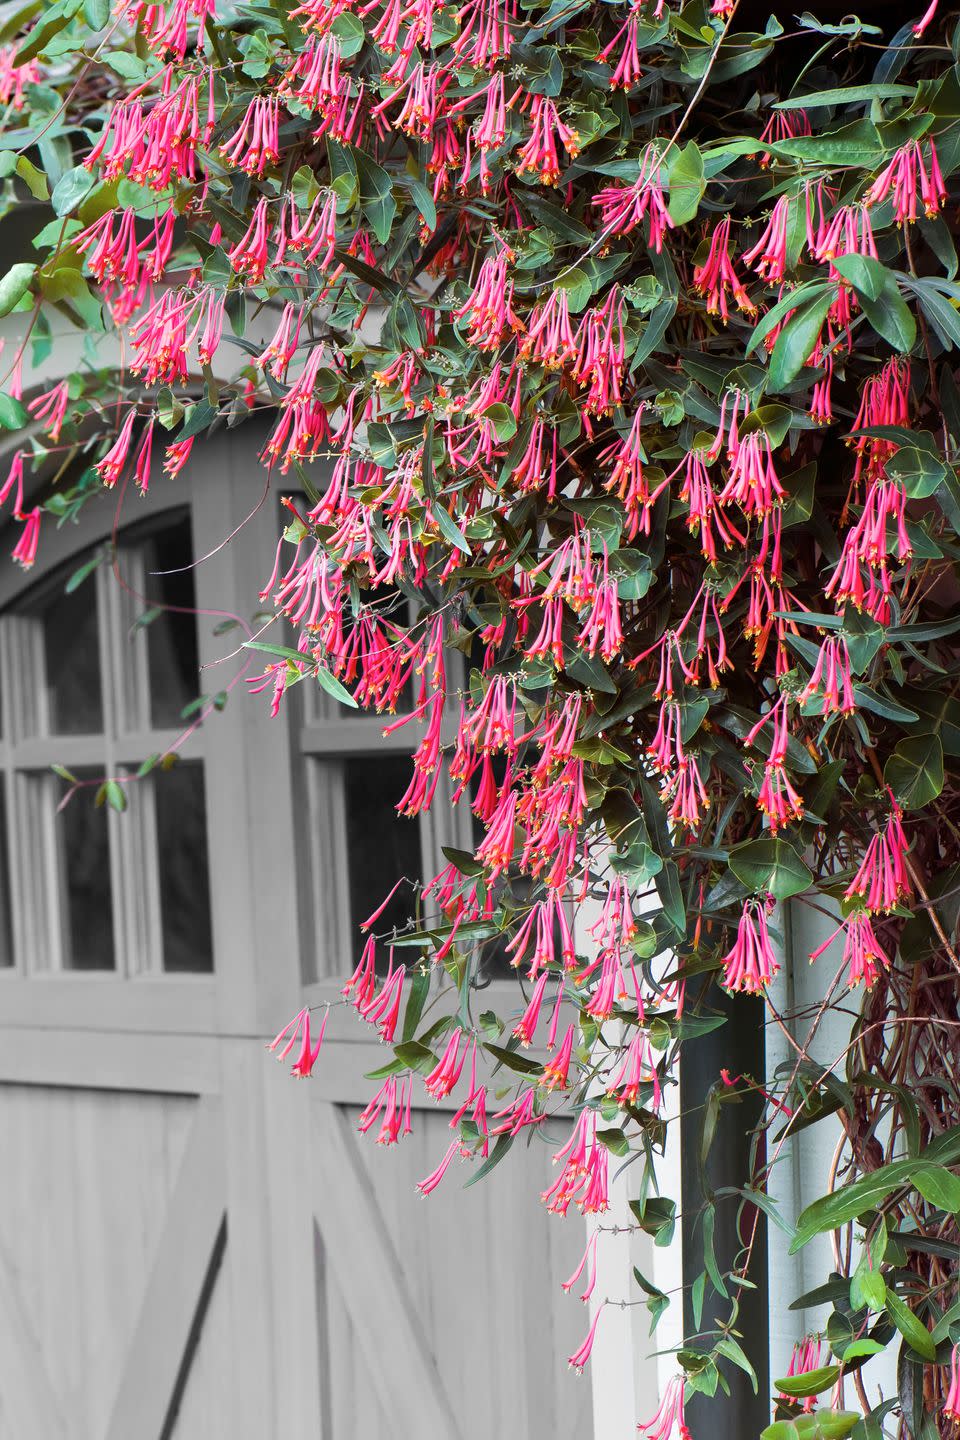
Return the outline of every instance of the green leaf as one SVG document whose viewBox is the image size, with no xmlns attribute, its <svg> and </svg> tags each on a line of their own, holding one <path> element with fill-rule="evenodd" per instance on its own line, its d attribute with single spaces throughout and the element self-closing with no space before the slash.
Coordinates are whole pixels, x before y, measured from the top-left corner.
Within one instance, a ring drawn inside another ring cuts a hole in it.
<svg viewBox="0 0 960 1440">
<path fill-rule="evenodd" d="M 580 267 L 573 267 L 561 271 L 554 282 L 556 287 L 567 292 L 568 300 L 568 308 L 571 313 L 580 313 L 588 303 L 594 290 L 589 277 Z"/>
<path fill-rule="evenodd" d="M 804 1209 L 798 1220 L 795 1238 L 790 1247 L 790 1254 L 795 1253 L 817 1234 L 831 1231 L 875 1209 L 893 1192 L 904 1187 L 914 1187 L 919 1170 L 954 1163 L 960 1158 L 960 1127 L 955 1127 L 936 1138 L 926 1149 L 924 1161 L 911 1158 L 895 1160 L 856 1181 L 820 1198 Z"/>
<path fill-rule="evenodd" d="M 16 263 L 8 270 L 0 282 L 0 316 L 10 313 L 28 291 L 36 271 L 37 266 L 27 263 Z"/>
<path fill-rule="evenodd" d="M 103 782 L 97 790 L 94 803 L 96 807 L 102 807 L 105 803 L 118 813 L 123 813 L 127 808 L 127 798 L 123 786 L 114 779 Z"/>
<path fill-rule="evenodd" d="M 489 1052 L 497 1061 L 516 1073 L 528 1076 L 542 1074 L 543 1065 L 515 1051 L 488 1042 L 484 1042 L 483 1048 Z"/>
<path fill-rule="evenodd" d="M 442 504 L 438 504 L 431 509 L 431 513 L 436 521 L 438 528 L 445 539 L 457 549 L 468 556 L 472 555 L 471 547 L 454 520 Z"/>
<path fill-rule="evenodd" d="M 854 253 L 835 257 L 832 263 L 840 275 L 850 283 L 861 300 L 875 301 L 880 299 L 886 287 L 889 273 L 881 263 L 871 257 Z"/>
<path fill-rule="evenodd" d="M 340 703 L 350 708 L 359 709 L 359 704 L 351 693 L 330 670 L 322 666 L 318 665 L 316 673 L 317 682 L 324 691 Z"/>
<path fill-rule="evenodd" d="M 834 298 L 834 286 L 807 303 L 791 318 L 778 337 L 770 360 L 768 372 L 768 387 L 775 390 L 784 389 L 797 377 L 814 349 L 820 336 L 823 324 Z"/>
<path fill-rule="evenodd" d="M 509 441 L 515 435 L 517 428 L 517 423 L 512 410 L 502 402 L 494 402 L 482 412 L 483 418 L 494 428 L 498 441 L 503 442 Z"/>
<path fill-rule="evenodd" d="M 27 186 L 34 198 L 41 201 L 47 201 L 50 197 L 49 190 L 45 173 L 34 165 L 25 155 L 17 157 L 15 166 L 16 172 Z"/>
<path fill-rule="evenodd" d="M 0 391 L 0 427 L 11 430 L 19 430 L 28 423 L 28 413 L 20 401 Z"/>
<path fill-rule="evenodd" d="M 306 655 L 291 647 L 269 642 L 256 640 L 242 642 L 243 647 L 262 652 L 284 659 L 298 666 L 311 663 Z"/>
<path fill-rule="evenodd" d="M 882 1353 L 886 1347 L 879 1342 L 871 1339 L 863 1339 L 854 1341 L 845 1348 L 842 1354 L 843 1365 L 847 1365 L 853 1360 L 866 1358 Z M 873 1308 L 882 1309 L 882 1305 Z"/>
<path fill-rule="evenodd" d="M 886 1308 L 897 1329 L 914 1351 L 928 1361 L 933 1362 L 936 1358 L 936 1346 L 929 1331 L 898 1296 L 891 1292 L 887 1294 Z"/>
<path fill-rule="evenodd" d="M 16 59 L 19 68 L 42 52 L 45 46 L 61 31 L 66 27 L 78 7 L 74 5 L 55 4 L 51 6 L 45 19 L 38 22 L 30 32 L 22 45 L 18 45 Z"/>
<path fill-rule="evenodd" d="M 668 169 L 669 203 L 669 214 L 675 225 L 684 225 L 696 216 L 705 187 L 704 164 L 702 154 L 695 142 L 691 140 L 680 150 L 674 150 Z"/>
<path fill-rule="evenodd" d="M 918 1170 L 914 1180 L 915 1187 L 928 1202 L 945 1211 L 952 1214 L 960 1213 L 960 1179 L 944 1167 L 934 1166 Z"/>
<path fill-rule="evenodd" d="M 808 890 L 814 877 L 791 843 L 783 838 L 765 837 L 760 839 L 746 842 L 733 848 L 729 855 L 729 866 L 738 879 L 751 890 L 767 892 L 780 901 Z"/>
<path fill-rule="evenodd" d="M 56 183 L 51 194 L 50 202 L 56 216 L 62 217 L 70 213 L 91 190 L 95 182 L 94 177 L 88 169 L 81 165 L 66 171 Z"/>
<path fill-rule="evenodd" d="M 345 60 L 355 55 L 362 49 L 365 38 L 364 27 L 358 17 L 348 12 L 339 13 L 330 27 L 330 32 L 339 40 L 341 57 Z"/>
<path fill-rule="evenodd" d="M 915 318 L 903 299 L 891 274 L 887 287 L 879 299 L 874 302 L 861 295 L 861 305 L 864 313 L 875 331 L 895 349 L 904 354 L 909 353 L 916 342 L 917 330 Z"/>
<path fill-rule="evenodd" d="M 851 1280 L 850 1302 L 856 1310 L 865 1305 L 875 1311 L 883 1311 L 887 1292 L 886 1280 L 877 1268 L 871 1268 L 865 1263 L 861 1263 Z"/>
<path fill-rule="evenodd" d="M 887 461 L 887 472 L 893 478 L 901 481 L 908 496 L 914 499 L 925 498 L 934 494 L 947 475 L 947 468 L 940 459 L 925 449 L 910 447 L 902 447 Z"/>
<path fill-rule="evenodd" d="M 906 809 L 921 809 L 941 793 L 944 783 L 943 749 L 939 734 L 926 734 L 907 738 L 899 742 L 884 768 L 884 782 L 892 791 L 898 802 Z"/>
<path fill-rule="evenodd" d="M 836 106 L 871 101 L 875 99 L 896 98 L 912 98 L 915 94 L 915 87 L 897 84 L 865 84 L 817 92 L 774 103 L 772 108 L 776 110 L 808 109 L 820 106 Z"/>
<path fill-rule="evenodd" d="M 860 1412 L 832 1411 L 824 1411 L 819 1409 L 809 1414 L 798 1416 L 795 1422 L 798 1440 L 844 1440 L 855 1428 L 861 1419 Z"/>
<path fill-rule="evenodd" d="M 420 1021 L 431 983 L 431 972 L 427 967 L 414 970 L 410 985 L 403 1023 L 402 1042 L 409 1042 L 413 1040 Z"/>
<path fill-rule="evenodd" d="M 71 574 L 64 588 L 64 594 L 72 594 L 83 582 L 86 578 L 98 568 L 106 557 L 105 549 L 100 549 L 93 557 L 89 559 Z"/>
<path fill-rule="evenodd" d="M 776 1391 L 792 1398 L 807 1398 L 821 1393 L 832 1386 L 840 1376 L 841 1366 L 833 1364 L 798 1375 L 775 1380 L 773 1384 Z"/>
</svg>

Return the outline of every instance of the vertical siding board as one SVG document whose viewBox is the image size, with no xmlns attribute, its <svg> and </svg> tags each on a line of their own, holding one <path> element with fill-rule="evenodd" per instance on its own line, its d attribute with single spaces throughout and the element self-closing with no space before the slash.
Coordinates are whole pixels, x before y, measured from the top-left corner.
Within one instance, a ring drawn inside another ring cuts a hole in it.
<svg viewBox="0 0 960 1440">
<path fill-rule="evenodd" d="M 267 1170 L 263 1178 L 270 1212 L 270 1273 L 275 1321 L 272 1338 L 277 1391 L 274 1421 L 275 1433 L 309 1437 L 313 1440 L 335 1440 L 328 1429 L 324 1429 L 319 1377 L 320 1335 L 316 1268 L 314 1264 L 314 1224 L 308 1155 L 313 1142 L 310 1086 L 294 1080 L 257 1046 L 264 1098 Z"/>
<path fill-rule="evenodd" d="M 209 1099 L 199 1103 L 170 1204 L 163 1233 L 133 1332 L 106 1434 L 106 1440 L 130 1440 L 131 1435 L 159 1436 L 162 1432 L 183 1360 L 189 1334 L 224 1214 L 223 1160 L 220 1101 Z"/>
<path fill-rule="evenodd" d="M 462 1433 L 426 1339 L 423 1322 L 409 1296 L 405 1279 L 390 1238 L 391 1216 L 379 1209 L 346 1120 L 335 1106 L 320 1104 L 314 1109 L 318 1144 L 314 1146 L 316 1213 L 330 1265 L 345 1296 L 367 1363 L 367 1372 L 387 1413 L 393 1417 L 398 1435 L 416 1435 L 418 1440 L 462 1440 Z"/>
</svg>

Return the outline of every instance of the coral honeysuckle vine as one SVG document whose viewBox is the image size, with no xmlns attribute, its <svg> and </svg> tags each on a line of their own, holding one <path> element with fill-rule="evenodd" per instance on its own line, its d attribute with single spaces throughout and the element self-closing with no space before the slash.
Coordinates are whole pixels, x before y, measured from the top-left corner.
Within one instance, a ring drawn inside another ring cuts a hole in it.
<svg viewBox="0 0 960 1440">
<path fill-rule="evenodd" d="M 0 176 L 23 250 L 0 281 L 0 313 L 8 315 L 0 425 L 19 434 L 0 497 L 16 528 L 15 560 L 29 568 L 48 530 L 119 484 L 203 486 L 206 437 L 225 425 L 255 428 L 266 483 L 286 501 L 290 524 L 250 592 L 273 616 L 252 641 L 275 712 L 293 684 L 313 685 L 416 736 L 404 816 L 421 814 L 440 791 L 476 817 L 478 842 L 416 888 L 416 927 L 391 933 L 377 911 L 344 998 L 390 1047 L 359 1125 L 386 1146 L 404 1142 L 416 1089 L 454 1104 L 449 1145 L 421 1192 L 486 1173 L 521 1138 L 548 1144 L 556 1162 L 545 1210 L 603 1215 L 614 1170 L 623 1170 L 637 1228 L 666 1240 L 674 1210 L 655 1187 L 681 1052 L 716 1030 L 718 990 L 764 997 L 793 1057 L 774 1075 L 717 1075 L 703 1114 L 748 1096 L 763 1106 L 756 1166 L 736 1196 L 704 1196 L 698 1217 L 707 1256 L 673 1383 L 639 1428 L 654 1440 L 681 1435 L 690 1393 L 722 1393 L 755 1342 L 737 1323 L 770 1171 L 802 1127 L 827 1122 L 840 1140 L 828 1191 L 798 1218 L 794 1246 L 834 1231 L 836 1269 L 816 1292 L 834 1311 L 777 1383 L 769 1438 L 946 1434 L 960 1417 L 958 1239 L 960 1136 L 960 853 L 959 454 L 960 33 L 950 12 L 855 18 L 820 0 L 812 13 L 759 16 L 755 0 L 368 0 L 107 2 L 14 0 L 2 8 Z M 806 905 L 830 916 L 833 974 L 815 1016 L 782 1015 L 768 989 L 787 960 L 783 915 Z M 273 1043 L 301 1077 L 319 1067 L 325 1017 L 301 1012 Z M 518 1006 L 501 1016 L 481 1008 L 477 976 L 494 945 L 516 969 Z M 899 1356 L 900 1392 L 871 1407 L 861 1368 L 884 1348 Z M 742 1248 L 722 1274 L 708 1240 L 718 1205 L 738 1211 Z M 47 366 L 68 333 L 84 336 L 77 368 L 38 392 L 26 367 Z M 827 1057 L 813 1042 L 827 1008 L 848 1016 L 849 1044 Z M 596 1238 L 568 1288 L 594 1287 Z M 655 1324 L 674 1294 L 636 1290 Z M 583 1367 L 607 1313 L 602 1304 L 572 1366 Z M 707 1293 L 718 1318 L 697 1332 Z"/>
</svg>

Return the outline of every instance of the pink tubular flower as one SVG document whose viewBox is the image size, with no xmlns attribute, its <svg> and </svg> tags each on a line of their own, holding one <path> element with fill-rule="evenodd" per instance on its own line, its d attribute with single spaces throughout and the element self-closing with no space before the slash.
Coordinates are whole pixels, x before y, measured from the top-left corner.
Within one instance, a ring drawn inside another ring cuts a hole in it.
<svg viewBox="0 0 960 1440">
<path fill-rule="evenodd" d="M 844 935 L 843 961 L 847 968 L 847 983 L 851 988 L 862 982 L 868 990 L 876 981 L 880 972 L 877 962 L 889 969 L 890 963 L 874 932 L 869 912 L 859 911 L 851 915 L 810 957 L 811 962 L 815 961 L 842 931 Z"/>
<path fill-rule="evenodd" d="M 672 1377 L 667 1386 L 657 1413 L 650 1421 L 638 1425 L 638 1430 L 650 1440 L 673 1440 L 675 1432 L 679 1440 L 691 1440 L 690 1433 L 684 1423 L 684 1378 L 678 1374 Z"/>
<path fill-rule="evenodd" d="M 787 254 L 787 230 L 790 200 L 788 196 L 781 196 L 774 207 L 767 226 L 756 245 L 742 256 L 744 264 L 755 270 L 760 277 L 772 283 L 780 283 L 785 277 Z"/>
<path fill-rule="evenodd" d="M 588 390 L 583 402 L 584 411 L 595 414 L 610 414 L 622 404 L 621 386 L 625 364 L 626 348 L 624 325 L 624 305 L 618 286 L 614 286 L 602 306 L 592 307 L 585 312 L 577 338 L 579 347 L 573 366 L 573 377 Z"/>
<path fill-rule="evenodd" d="M 116 484 L 126 464 L 131 445 L 133 427 L 137 417 L 136 406 L 131 406 L 114 443 L 105 455 L 94 467 L 105 485 L 111 488 Z"/>
<path fill-rule="evenodd" d="M 774 111 L 760 136 L 761 142 L 774 143 L 795 138 L 799 136 L 809 136 L 811 132 L 810 122 L 805 110 L 799 109 L 794 111 Z M 769 165 L 772 155 L 768 152 L 760 156 L 760 164 L 765 168 Z"/>
<path fill-rule="evenodd" d="M 725 323 L 729 316 L 728 291 L 732 295 L 739 309 L 748 314 L 755 314 L 756 308 L 741 284 L 734 265 L 729 256 L 730 230 L 731 218 L 727 217 L 719 223 L 712 236 L 707 257 L 702 265 L 696 267 L 694 274 L 694 286 L 706 297 L 708 314 L 719 314 Z"/>
<path fill-rule="evenodd" d="M 592 1294 L 596 1283 L 596 1254 L 600 1231 L 596 1229 L 588 1241 L 582 1258 L 578 1266 L 568 1280 L 562 1282 L 561 1287 L 565 1292 L 569 1292 L 578 1282 L 586 1270 L 587 1273 L 586 1288 L 580 1298 L 582 1302 L 587 1302 Z"/>
<path fill-rule="evenodd" d="M 804 813 L 802 799 L 793 788 L 785 769 L 789 736 L 787 713 L 787 701 L 785 695 L 765 714 L 744 739 L 745 746 L 753 745 L 769 720 L 773 719 L 773 732 L 770 751 L 764 769 L 764 777 L 758 796 L 759 807 L 768 817 L 771 829 L 775 832 L 793 819 L 801 819 Z"/>
<path fill-rule="evenodd" d="M 575 158 L 580 149 L 579 135 L 561 120 L 554 101 L 544 96 L 538 95 L 533 97 L 530 110 L 531 132 L 529 139 L 519 152 L 516 169 L 518 175 L 528 172 L 535 172 L 542 184 L 553 186 L 559 182 L 560 172 L 557 144 L 558 139 L 570 158 Z"/>
<path fill-rule="evenodd" d="M 866 910 L 870 912 L 892 911 L 901 901 L 910 897 L 913 888 L 906 862 L 908 846 L 901 822 L 901 812 L 895 803 L 884 829 L 872 838 L 857 873 L 846 891 L 847 898 L 860 896 Z"/>
<path fill-rule="evenodd" d="M 514 0 L 469 0 L 460 10 L 460 33 L 452 47 L 453 52 L 462 60 L 479 70 L 489 70 L 498 59 L 508 54 L 514 42 L 509 22 L 517 17 Z"/>
<path fill-rule="evenodd" d="M 317 1060 L 324 1036 L 329 1010 L 325 1010 L 315 1046 L 311 1042 L 310 1010 L 304 1007 L 279 1033 L 267 1048 L 275 1052 L 283 1040 L 287 1042 L 277 1056 L 278 1060 L 283 1061 L 289 1054 L 298 1038 L 302 1040 L 299 1054 L 291 1069 L 291 1075 L 300 1078 L 309 1078 Z"/>
<path fill-rule="evenodd" d="M 821 1367 L 822 1344 L 819 1338 L 807 1336 L 802 1340 L 795 1343 L 787 1371 L 787 1378 L 807 1374 Z M 808 1413 L 816 1407 L 817 1401 L 816 1397 L 809 1397 L 804 1400 L 803 1409 Z M 785 1401 L 790 1398 L 781 1394 L 780 1399 Z"/>
<path fill-rule="evenodd" d="M 396 1076 L 389 1076 L 377 1094 L 372 1098 L 358 1119 L 358 1131 L 366 1134 L 382 1113 L 383 1118 L 376 1144 L 390 1146 L 397 1144 L 400 1138 L 413 1132 L 410 1117 L 412 1090 L 412 1077 L 406 1077 L 398 1089 Z"/>
<path fill-rule="evenodd" d="M 582 1373 L 584 1368 L 588 1362 L 592 1351 L 600 1318 L 603 1312 L 603 1305 L 598 1308 L 588 1332 L 583 1342 L 577 1351 L 568 1358 L 568 1365 L 578 1373 Z"/>
<path fill-rule="evenodd" d="M 465 1032 L 458 1028 L 452 1032 L 439 1062 L 425 1079 L 425 1089 L 435 1100 L 440 1100 L 451 1092 L 459 1080 L 467 1055 L 469 1046 L 465 1045 L 461 1055 L 460 1044 Z"/>
<path fill-rule="evenodd" d="M 23 530 L 12 552 L 12 559 L 25 570 L 29 570 L 35 562 L 38 548 L 41 520 L 41 508 L 37 506 L 24 516 L 19 515 L 15 517 L 24 521 Z"/>
<path fill-rule="evenodd" d="M 913 27 L 913 32 L 916 38 L 920 38 L 936 16 L 939 0 L 931 0 L 931 2 L 921 18 Z"/>
<path fill-rule="evenodd" d="M 27 408 L 32 417 L 43 425 L 53 443 L 59 440 L 69 401 L 68 381 L 64 380 L 50 390 L 38 396 L 28 404 Z"/>
<path fill-rule="evenodd" d="M 267 243 L 271 227 L 268 215 L 268 199 L 265 195 L 258 201 L 246 233 L 228 253 L 228 259 L 236 272 L 247 277 L 253 283 L 259 283 L 263 278 L 269 262 Z"/>
<path fill-rule="evenodd" d="M 538 1025 L 545 990 L 548 978 L 548 974 L 545 970 L 537 980 L 529 1002 L 521 1018 L 513 1030 L 513 1036 L 520 1040 L 522 1046 L 528 1049 L 535 1036 Z"/>
<path fill-rule="evenodd" d="M 652 1089 L 651 1105 L 654 1111 L 659 1111 L 661 1100 L 660 1080 L 648 1037 L 643 1030 L 638 1030 L 624 1052 L 619 1069 L 616 1074 L 609 1077 L 605 1092 L 611 1096 L 616 1095 L 619 1106 L 635 1105 L 642 1085 L 650 1085 Z"/>
<path fill-rule="evenodd" d="M 179 442 L 173 442 L 166 446 L 163 469 L 165 473 L 172 477 L 180 473 L 186 464 L 194 444 L 194 436 Z"/>
<path fill-rule="evenodd" d="M 648 224 L 648 242 L 656 253 L 661 253 L 665 232 L 675 226 L 669 214 L 662 186 L 662 164 L 658 148 L 652 144 L 644 150 L 637 179 L 628 187 L 614 186 L 601 190 L 590 202 L 601 210 L 602 237 L 627 235 L 646 217 Z"/>
<path fill-rule="evenodd" d="M 568 1087 L 568 1074 L 572 1056 L 575 1028 L 572 1022 L 568 1027 L 557 1053 L 545 1063 L 540 1083 L 543 1088 L 551 1090 L 562 1090 Z"/>
<path fill-rule="evenodd" d="M 392 1043 L 398 1022 L 402 992 L 406 971 L 402 965 L 394 968 L 391 949 L 390 967 L 383 988 L 378 996 L 371 996 L 366 1002 L 357 1004 L 357 1011 L 364 1020 L 378 1029 L 381 1042 Z"/>
<path fill-rule="evenodd" d="M 563 1169 L 557 1180 L 541 1197 L 550 1212 L 565 1215 L 571 1200 L 575 1200 L 581 1214 L 600 1213 L 608 1209 L 608 1151 L 596 1138 L 598 1112 L 584 1108 L 580 1113 L 569 1140 L 553 1157 L 554 1164 L 564 1161 Z"/>
<path fill-rule="evenodd" d="M 251 175 L 262 176 L 266 168 L 279 160 L 279 99 L 275 96 L 256 96 L 250 103 L 239 127 L 232 137 L 220 146 L 220 152 L 229 163 Z"/>
<path fill-rule="evenodd" d="M 638 15 L 634 12 L 628 18 L 615 37 L 600 53 L 598 59 L 611 64 L 611 56 L 618 46 L 622 44 L 618 61 L 615 66 L 609 82 L 611 89 L 621 88 L 626 91 L 632 89 L 642 76 L 638 45 Z"/>
<path fill-rule="evenodd" d="M 14 455 L 8 474 L 0 490 L 0 505 L 4 504 L 13 493 L 14 499 L 12 509 L 15 516 L 20 516 L 22 512 L 23 498 L 23 472 L 24 452 L 19 450 Z"/>
<path fill-rule="evenodd" d="M 831 636 L 826 638 L 822 643 L 815 668 L 809 680 L 800 693 L 799 698 L 802 703 L 810 699 L 820 690 L 823 698 L 822 714 L 826 716 L 839 713 L 852 713 L 856 708 L 848 647 L 845 639 Z"/>
<path fill-rule="evenodd" d="M 954 1345 L 952 1350 L 949 1388 L 943 1407 L 943 1414 L 956 1424 L 960 1421 L 960 1345 Z"/>
<path fill-rule="evenodd" d="M 520 342 L 519 351 L 521 358 L 534 361 L 549 369 L 559 369 L 576 355 L 577 351 L 569 316 L 568 291 L 561 289 L 555 289 L 542 307 L 534 310 L 529 318 L 527 334 Z"/>
<path fill-rule="evenodd" d="M 433 1192 L 441 1182 L 454 1157 L 460 1152 L 460 1144 L 459 1139 L 453 1139 L 439 1165 L 429 1176 L 418 1182 L 416 1187 L 422 1196 L 426 1197 Z"/>
<path fill-rule="evenodd" d="M 863 203 L 868 206 L 881 202 L 892 191 L 894 216 L 898 224 L 915 222 L 918 217 L 918 197 L 926 218 L 936 218 L 947 194 L 941 174 L 933 139 L 924 142 L 928 150 L 925 164 L 921 141 L 912 140 L 899 149 L 871 186 Z"/>
<path fill-rule="evenodd" d="M 42 77 L 42 69 L 34 59 L 23 64 L 17 64 L 17 44 L 0 46 L 0 103 L 4 106 L 11 105 L 17 113 L 23 109 L 25 87 L 40 81 Z"/>
<path fill-rule="evenodd" d="M 730 992 L 760 993 L 779 970 L 768 933 L 766 915 L 767 905 L 773 903 L 747 900 L 744 905 L 734 945 L 721 961 L 724 972 L 721 984 Z"/>
</svg>

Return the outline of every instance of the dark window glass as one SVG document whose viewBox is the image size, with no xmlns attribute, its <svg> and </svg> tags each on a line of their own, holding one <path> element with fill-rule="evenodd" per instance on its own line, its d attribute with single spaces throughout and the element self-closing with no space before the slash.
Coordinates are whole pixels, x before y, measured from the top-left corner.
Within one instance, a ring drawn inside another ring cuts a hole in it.
<svg viewBox="0 0 960 1440">
<path fill-rule="evenodd" d="M 176 727 L 180 722 L 183 708 L 199 694 L 199 661 L 195 609 L 195 583 L 192 566 L 193 558 L 190 521 L 185 517 L 143 541 L 143 557 L 146 576 L 146 596 L 150 606 L 168 606 L 147 627 L 148 664 L 151 702 L 151 724 L 158 728 Z"/>
<path fill-rule="evenodd" d="M 90 786 L 77 791 L 57 817 L 60 864 L 60 880 L 64 909 L 64 966 L 77 970 L 99 970 L 116 968 L 111 893 L 107 808 L 94 806 L 95 787 Z M 79 779 L 97 779 L 103 771 L 76 770 Z"/>
<path fill-rule="evenodd" d="M 7 835 L 6 782 L 4 777 L 0 777 L 0 967 L 7 967 L 13 964 L 13 951 L 10 900 Z"/>
<path fill-rule="evenodd" d="M 213 965 L 209 877 L 203 768 L 200 762 L 181 762 L 170 771 L 157 776 L 155 786 L 164 970 L 170 972 L 209 972 Z"/>
<path fill-rule="evenodd" d="M 43 636 L 44 682 L 47 697 L 48 729 L 51 734 L 86 734 L 102 732 L 104 727 L 103 715 L 95 580 L 91 575 L 69 596 L 64 591 L 65 576 L 50 592 L 39 608 Z"/>
<path fill-rule="evenodd" d="M 347 836 L 351 934 L 357 956 L 364 942 L 357 927 L 380 906 L 389 892 L 403 876 L 411 881 L 420 881 L 422 872 L 418 821 L 397 815 L 395 807 L 407 790 L 413 770 L 409 755 L 384 758 L 355 757 L 344 761 L 344 780 Z M 416 914 L 416 893 L 412 884 L 401 885 L 373 927 L 374 934 L 386 936 L 407 928 Z M 397 959 L 414 958 L 416 952 L 397 951 Z"/>
</svg>

